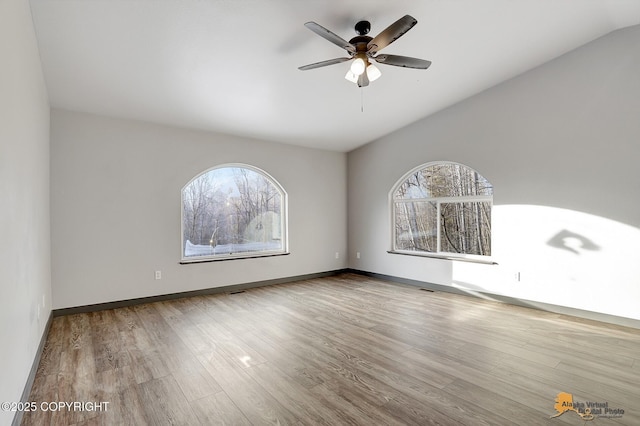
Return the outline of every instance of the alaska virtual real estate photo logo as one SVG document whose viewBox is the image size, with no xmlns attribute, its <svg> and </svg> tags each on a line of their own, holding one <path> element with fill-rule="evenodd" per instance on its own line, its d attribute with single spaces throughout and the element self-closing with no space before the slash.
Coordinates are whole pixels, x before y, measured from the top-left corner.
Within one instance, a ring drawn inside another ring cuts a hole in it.
<svg viewBox="0 0 640 426">
<path fill-rule="evenodd" d="M 558 417 L 568 412 L 573 412 L 583 420 L 588 421 L 598 418 L 621 418 L 624 414 L 624 409 L 618 408 L 610 407 L 608 402 L 596 401 L 598 402 L 588 401 L 583 402 L 574 400 L 573 395 L 565 392 L 561 392 L 556 395 L 554 407 L 556 414 L 552 415 L 551 418 Z"/>
</svg>

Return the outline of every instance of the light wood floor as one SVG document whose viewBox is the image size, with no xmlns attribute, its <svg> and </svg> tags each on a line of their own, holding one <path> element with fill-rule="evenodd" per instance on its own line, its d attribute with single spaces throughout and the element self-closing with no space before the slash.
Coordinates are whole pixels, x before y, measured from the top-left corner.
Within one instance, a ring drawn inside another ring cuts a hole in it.
<svg viewBox="0 0 640 426">
<path fill-rule="evenodd" d="M 575 401 L 608 402 L 609 408 L 623 408 L 624 416 L 614 420 L 596 418 L 591 424 L 640 425 L 640 331 L 457 295 L 427 291 L 350 274 L 253 289 L 240 293 L 196 297 L 54 318 L 30 398 L 37 403 L 52 401 L 108 401 L 107 411 L 38 411 L 24 415 L 23 425 L 168 425 L 261 424 L 360 425 L 460 425 L 585 425 L 574 411 L 552 419 L 555 396 L 560 392 L 572 393 Z"/>
</svg>

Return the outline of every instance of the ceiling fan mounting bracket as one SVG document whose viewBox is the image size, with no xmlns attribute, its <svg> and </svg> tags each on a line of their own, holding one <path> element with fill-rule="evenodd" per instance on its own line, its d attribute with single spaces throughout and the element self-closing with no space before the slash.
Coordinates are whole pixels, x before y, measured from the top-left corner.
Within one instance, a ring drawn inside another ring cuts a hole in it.
<svg viewBox="0 0 640 426">
<path fill-rule="evenodd" d="M 368 34 L 371 28 L 371 25 L 369 21 L 360 21 L 355 24 L 355 33 L 361 36 Z"/>
</svg>

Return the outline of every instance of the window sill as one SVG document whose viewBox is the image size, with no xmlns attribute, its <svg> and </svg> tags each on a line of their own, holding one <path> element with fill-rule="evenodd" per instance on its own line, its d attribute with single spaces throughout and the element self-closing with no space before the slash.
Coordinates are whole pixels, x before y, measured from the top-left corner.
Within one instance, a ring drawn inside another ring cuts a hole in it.
<svg viewBox="0 0 640 426">
<path fill-rule="evenodd" d="M 498 263 L 492 260 L 487 260 L 475 258 L 470 258 L 453 256 L 441 254 L 436 254 L 420 252 L 416 252 L 396 251 L 390 250 L 386 253 L 401 255 L 405 255 L 410 256 L 431 258 L 445 260 L 458 261 L 476 263 L 492 265 L 498 265 Z"/>
<path fill-rule="evenodd" d="M 219 256 L 217 257 L 205 257 L 207 258 L 200 257 L 196 259 L 183 259 L 178 263 L 184 265 L 196 263 L 203 263 L 235 260 L 250 259 L 262 258 L 267 257 L 284 256 L 290 254 L 290 252 L 279 252 L 277 253 L 251 254 L 243 255 L 233 254 L 229 254 L 228 257 Z"/>
</svg>

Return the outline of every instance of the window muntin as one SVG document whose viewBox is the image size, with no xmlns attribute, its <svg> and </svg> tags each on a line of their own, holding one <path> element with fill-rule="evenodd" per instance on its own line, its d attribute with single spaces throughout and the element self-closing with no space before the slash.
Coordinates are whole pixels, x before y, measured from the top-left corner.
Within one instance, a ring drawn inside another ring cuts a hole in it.
<svg viewBox="0 0 640 426">
<path fill-rule="evenodd" d="M 240 164 L 227 164 L 206 171 L 192 179 L 182 190 L 182 261 L 187 262 L 284 254 L 287 250 L 286 225 L 286 193 L 278 183 L 264 171 L 248 165 Z"/>
<path fill-rule="evenodd" d="M 468 258 L 478 257 L 485 258 L 491 255 L 491 212 L 493 193 L 493 187 L 487 180 L 474 170 L 461 164 L 450 162 L 440 162 L 420 166 L 403 177 L 391 192 L 393 248 L 393 252 L 419 253 Z"/>
</svg>

